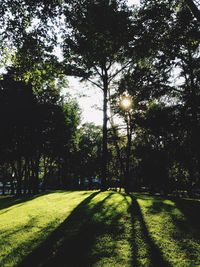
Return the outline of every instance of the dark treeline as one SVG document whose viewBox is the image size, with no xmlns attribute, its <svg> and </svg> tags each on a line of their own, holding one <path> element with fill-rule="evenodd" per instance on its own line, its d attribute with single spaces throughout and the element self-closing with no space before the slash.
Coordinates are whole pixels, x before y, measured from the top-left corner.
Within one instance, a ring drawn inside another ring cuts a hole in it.
<svg viewBox="0 0 200 267">
<path fill-rule="evenodd" d="M 200 171 L 200 77 L 199 73 L 200 67 L 200 24 L 194 17 L 187 5 L 182 6 L 175 1 L 162 1 L 156 5 L 152 2 L 148 1 L 144 1 L 144 5 L 138 13 L 137 21 L 140 26 L 136 31 L 145 52 L 145 60 L 138 61 L 130 71 L 126 73 L 120 82 L 119 88 L 121 93 L 124 91 L 128 92 L 133 98 L 133 109 L 131 112 L 131 122 L 135 136 L 132 144 L 133 148 L 133 161 L 132 168 L 134 177 L 132 183 L 134 188 L 143 186 L 149 188 L 152 192 L 159 191 L 169 193 L 175 190 L 187 190 L 189 194 L 200 189 L 200 181 L 199 179 Z"/>
<path fill-rule="evenodd" d="M 3 78 L 0 82 L 0 110 L 1 130 L 0 137 L 1 141 L 0 146 L 1 156 L 0 161 L 2 189 L 3 193 L 9 188 L 10 192 L 20 195 L 22 193 L 38 193 L 39 188 L 44 190 L 48 186 L 64 186 L 72 187 L 70 177 L 73 171 L 68 162 L 68 155 L 73 151 L 75 144 L 75 131 L 79 121 L 79 110 L 76 102 L 70 99 L 64 103 L 61 99 L 56 99 L 55 95 L 51 101 L 46 98 L 45 104 L 40 97 L 36 97 L 33 92 L 32 86 L 20 81 L 15 81 L 12 76 L 7 74 Z M 65 181 L 66 176 L 69 178 Z"/>
<path fill-rule="evenodd" d="M 85 0 L 81 2 L 68 0 L 47 2 L 43 1 L 2 1 L 0 9 L 1 34 L 0 39 L 1 56 L 0 63 L 3 68 L 0 83 L 0 179 L 2 192 L 8 191 L 19 194 L 36 193 L 47 188 L 65 188 L 69 189 L 96 188 L 124 187 L 126 191 L 147 190 L 153 192 L 172 193 L 178 191 L 184 191 L 191 195 L 200 189 L 200 58 L 200 38 L 199 5 L 194 1 L 162 0 L 153 1 L 142 0 L 139 6 L 128 6 L 123 0 L 101 1 Z M 81 113 L 76 101 L 69 97 L 62 96 L 62 90 L 67 88 L 66 76 L 74 76 L 91 83 L 102 91 L 103 99 L 103 127 L 88 123 L 81 125 Z M 124 97 L 130 102 L 125 105 L 120 105 Z M 62 59 L 55 55 L 59 49 Z"/>
</svg>

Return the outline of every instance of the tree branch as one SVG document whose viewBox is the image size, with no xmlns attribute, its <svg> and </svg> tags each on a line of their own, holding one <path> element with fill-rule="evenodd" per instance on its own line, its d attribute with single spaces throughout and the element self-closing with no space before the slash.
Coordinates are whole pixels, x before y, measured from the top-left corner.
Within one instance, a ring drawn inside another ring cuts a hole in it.
<svg viewBox="0 0 200 267">
<path fill-rule="evenodd" d="M 115 73 L 109 77 L 109 82 L 113 80 L 114 78 L 115 77 L 121 72 L 129 66 L 127 65 L 130 65 L 133 61 L 132 60 L 130 61 L 126 64 L 124 65 L 126 66 L 124 66 Z"/>
<path fill-rule="evenodd" d="M 194 2 L 193 0 L 185 0 L 186 3 L 194 17 L 200 22 L 200 11 L 197 6 Z"/>
<path fill-rule="evenodd" d="M 101 86 L 97 83 L 93 81 L 89 78 L 85 78 L 85 79 L 94 85 L 98 87 L 102 90 L 103 90 L 103 87 Z"/>
</svg>

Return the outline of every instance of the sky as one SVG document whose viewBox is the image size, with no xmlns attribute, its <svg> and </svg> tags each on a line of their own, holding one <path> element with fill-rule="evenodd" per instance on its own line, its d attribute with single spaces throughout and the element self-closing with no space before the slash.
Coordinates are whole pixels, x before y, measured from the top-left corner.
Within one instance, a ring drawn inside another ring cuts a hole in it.
<svg viewBox="0 0 200 267">
<path fill-rule="evenodd" d="M 130 5 L 137 4 L 137 6 L 140 2 L 140 0 L 129 0 L 127 1 L 128 5 Z"/>
<path fill-rule="evenodd" d="M 71 96 L 76 98 L 82 111 L 82 123 L 88 122 L 92 122 L 97 125 L 102 125 L 103 115 L 101 110 L 99 110 L 102 106 L 102 93 L 101 89 L 94 87 L 96 86 L 91 86 L 90 83 L 81 82 L 80 83 L 78 78 L 68 77 L 69 85 L 67 89 L 66 88 L 66 92 L 70 93 Z"/>
<path fill-rule="evenodd" d="M 77 98 L 80 107 L 82 111 L 82 123 L 89 122 L 91 122 L 97 125 L 102 125 L 103 120 L 102 105 L 103 102 L 102 93 L 101 89 L 97 88 L 89 83 L 80 83 L 78 78 L 68 77 L 69 82 L 69 86 L 66 90 L 66 92 L 69 92 L 72 96 L 73 97 Z M 135 4 L 139 4 L 140 0 L 127 0 L 128 4 L 131 5 Z"/>
</svg>

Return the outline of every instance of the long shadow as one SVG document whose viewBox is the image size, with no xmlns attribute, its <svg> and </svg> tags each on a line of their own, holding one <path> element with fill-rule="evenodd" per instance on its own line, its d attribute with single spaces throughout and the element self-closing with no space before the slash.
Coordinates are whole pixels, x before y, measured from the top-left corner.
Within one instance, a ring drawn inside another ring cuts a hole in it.
<svg viewBox="0 0 200 267">
<path fill-rule="evenodd" d="M 199 230 L 200 230 L 200 218 L 199 213 L 200 215 L 200 200 L 194 199 L 173 197 L 163 198 L 162 197 L 156 198 L 154 196 L 154 200 L 151 196 L 152 203 L 151 207 L 149 209 L 149 213 L 150 211 L 153 215 L 154 214 L 162 212 L 166 212 L 170 213 L 173 218 L 172 214 L 175 207 L 180 210 L 183 214 L 188 223 Z M 163 202 L 164 199 L 170 200 L 175 203 L 175 206 L 164 203 Z M 140 195 L 140 199 L 142 198 Z"/>
<path fill-rule="evenodd" d="M 164 258 L 162 252 L 159 247 L 155 244 L 152 238 L 149 233 L 148 229 L 144 220 L 143 213 L 142 215 L 141 209 L 135 197 L 131 195 L 132 203 L 130 211 L 133 228 L 132 239 L 132 266 L 135 267 L 141 267 L 141 266 L 138 260 L 139 250 L 140 248 L 136 241 L 137 239 L 136 233 L 137 231 L 135 225 L 139 224 L 141 231 L 141 236 L 147 247 L 148 258 L 149 260 L 149 264 L 144 266 L 153 267 L 170 267 L 171 265 Z"/>
<path fill-rule="evenodd" d="M 93 238 L 90 233 L 90 225 L 88 222 L 90 219 L 91 214 L 87 210 L 88 206 L 91 201 L 99 192 L 95 192 L 88 197 L 75 208 L 71 214 L 47 239 L 21 262 L 17 267 L 50 266 L 74 266 L 84 266 L 83 262 L 79 262 L 84 260 L 84 252 L 88 249 L 89 243 L 91 246 L 91 238 Z M 101 208 L 102 201 L 95 206 L 95 211 L 93 208 L 92 213 Z M 81 250 L 79 250 L 81 246 Z"/>
<path fill-rule="evenodd" d="M 149 207 L 148 211 L 153 214 L 157 214 L 163 212 L 168 213 L 173 221 L 174 225 L 176 225 L 177 229 L 176 235 L 177 234 L 179 233 L 180 237 L 188 235 L 192 237 L 195 240 L 200 240 L 200 216 L 199 218 L 200 210 L 200 201 L 192 199 L 186 199 L 174 198 L 170 197 L 172 198 L 167 198 L 171 201 L 176 205 L 172 205 L 165 203 L 163 203 L 164 198 L 161 199 L 161 201 L 153 200 L 152 199 L 152 203 L 151 207 Z M 175 209 L 177 209 L 184 215 L 182 216 L 178 216 L 175 211 Z"/>
<path fill-rule="evenodd" d="M 185 199 L 171 198 L 171 199 L 175 204 L 178 209 L 182 212 L 187 220 L 193 227 L 197 228 L 198 232 L 200 229 L 200 215 L 199 217 L 200 211 L 200 201 L 198 200 L 189 199 Z"/>
<path fill-rule="evenodd" d="M 34 243 L 41 243 L 41 240 L 44 240 L 44 230 L 46 234 L 50 233 L 55 229 L 55 225 L 57 225 L 57 220 L 55 219 L 45 226 L 45 230 L 44 227 L 40 227 L 40 229 L 35 236 L 31 236 L 30 238 L 14 248 L 12 250 L 9 254 L 3 255 L 0 266 L 10 266 L 9 264 L 10 260 L 14 259 L 14 260 L 18 261 L 19 257 L 21 258 L 23 254 L 23 251 L 32 251 L 34 246 Z M 5 232 L 6 238 L 8 238 L 8 244 L 9 242 L 9 236 L 11 236 L 14 234 L 18 233 L 22 233 L 25 231 L 31 231 L 34 226 L 37 225 L 37 221 L 35 218 L 31 218 L 28 223 L 28 224 L 24 226 L 16 227 L 15 229 L 11 230 Z M 5 243 L 1 239 L 0 244 L 2 247 Z M 30 265 L 27 262 L 27 267 Z"/>
<path fill-rule="evenodd" d="M 191 199 L 176 199 L 178 198 L 172 200 L 175 203 L 175 207 L 184 215 L 180 217 L 180 218 L 171 213 L 171 215 L 174 225 L 176 225 L 176 231 L 173 235 L 174 238 L 179 240 L 178 244 L 182 251 L 186 254 L 188 259 L 190 259 L 191 265 L 195 264 L 195 266 L 199 266 L 200 262 L 199 254 L 200 248 L 199 250 L 200 238 L 200 220 L 199 216 L 200 212 L 200 201 Z M 183 241 L 188 240 L 188 242 L 182 242 L 183 239 Z"/>
<path fill-rule="evenodd" d="M 93 198 L 100 192 L 95 192 L 78 205 L 67 219 L 38 247 L 21 262 L 17 267 L 57 267 L 88 267 L 93 266 L 103 258 L 118 257 L 119 261 L 121 260 L 118 254 L 117 246 L 116 242 L 121 235 L 123 235 L 125 227 L 118 223 L 121 218 L 122 214 L 117 210 L 121 203 L 116 203 L 109 206 L 109 199 L 116 193 L 111 192 L 105 194 L 102 199 L 97 202 L 92 202 Z M 100 248 L 95 246 L 97 241 L 99 246 L 99 240 L 108 234 L 112 241 L 108 244 L 100 244 Z M 104 203 L 108 201 L 108 203 Z"/>
<path fill-rule="evenodd" d="M 171 224 L 170 239 L 173 240 L 175 245 L 182 254 L 187 258 L 191 265 L 190 266 L 198 265 L 200 262 L 199 257 L 200 231 L 200 220 L 199 216 L 200 210 L 200 201 L 192 199 L 183 199 L 175 197 L 160 198 L 150 197 L 151 204 L 148 208 L 148 213 L 153 214 L 151 215 L 157 214 L 163 215 L 169 218 L 169 223 Z M 164 200 L 169 200 L 174 203 L 167 202 Z M 185 266 L 188 266 L 189 263 L 185 263 Z M 144 199 L 142 196 L 140 199 Z"/>
</svg>

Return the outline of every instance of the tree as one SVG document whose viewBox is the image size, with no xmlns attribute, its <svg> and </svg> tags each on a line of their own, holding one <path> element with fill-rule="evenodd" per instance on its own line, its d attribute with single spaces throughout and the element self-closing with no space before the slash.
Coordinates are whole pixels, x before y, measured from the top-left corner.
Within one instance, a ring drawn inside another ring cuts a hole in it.
<svg viewBox="0 0 200 267">
<path fill-rule="evenodd" d="M 0 25 L 1 29 L 0 40 L 0 46 L 1 50 L 0 57 L 0 66 L 6 68 L 11 66 L 14 67 L 16 79 L 22 79 L 30 83 L 34 86 L 40 75 L 40 83 L 42 76 L 43 80 L 47 78 L 58 76 L 57 58 L 54 52 L 54 48 L 58 45 L 57 40 L 57 30 L 62 7 L 61 2 L 57 0 L 51 1 L 28 1 L 20 0 L 11 2 L 6 0 L 0 2 Z"/>
<path fill-rule="evenodd" d="M 160 119 L 153 129 L 146 125 L 142 125 L 143 139 L 148 132 L 146 128 L 151 129 L 151 135 L 148 134 L 153 146 L 158 148 L 156 151 L 160 153 L 158 145 L 160 136 L 162 143 L 168 144 L 165 148 L 167 153 L 174 155 L 172 163 L 168 160 L 166 166 L 171 164 L 184 166 L 185 170 L 190 173 L 190 177 L 187 183 L 187 188 L 191 189 L 194 184 L 198 183 L 199 178 L 199 142 L 197 137 L 200 128 L 198 119 L 200 114 L 199 97 L 200 90 L 198 74 L 199 64 L 199 24 L 192 16 L 189 10 L 186 6 L 177 6 L 177 1 L 164 1 L 143 1 L 137 17 L 135 24 L 137 40 L 135 43 L 135 48 L 138 58 L 137 64 L 130 70 L 121 82 L 119 92 L 127 91 L 135 99 L 137 104 L 135 108 L 140 122 L 143 115 L 152 126 L 155 117 L 147 117 L 149 106 L 153 103 L 158 103 L 164 105 L 164 109 L 169 112 L 168 116 L 175 119 L 170 121 L 173 126 L 175 121 L 178 126 L 178 131 L 168 123 L 163 125 L 165 130 L 157 136 L 162 122 Z M 187 165 L 183 158 L 187 158 L 190 154 Z M 176 78 L 180 82 L 173 82 Z M 173 146 L 169 145 L 173 142 Z M 145 156 L 146 152 L 143 150 Z"/>
<path fill-rule="evenodd" d="M 61 11 L 62 3 L 58 0 L 48 1 L 42 0 L 38 1 L 20 0 L 14 0 L 11 2 L 8 0 L 0 0 L 0 17 L 1 33 L 0 44 L 7 44 L 5 45 L 14 48 L 21 47 L 25 38 L 29 33 L 37 31 L 39 38 L 44 40 L 47 36 L 51 32 L 55 29 L 55 18 L 59 16 Z"/>
<path fill-rule="evenodd" d="M 79 135 L 78 148 L 76 155 L 76 169 L 78 169 L 77 176 L 79 176 L 80 187 L 83 188 L 87 186 L 91 189 L 95 184 L 95 179 L 99 180 L 100 176 L 100 171 L 101 167 L 100 164 L 101 160 L 102 138 L 102 131 L 100 127 L 95 125 L 91 123 L 86 123 L 81 126 L 81 127 L 79 131 Z M 88 182 L 88 184 L 85 183 Z"/>
<path fill-rule="evenodd" d="M 39 181 L 46 180 L 47 176 L 52 176 L 53 170 L 56 170 L 60 180 L 60 184 L 65 184 L 64 177 L 71 175 L 70 172 L 64 173 L 64 163 L 71 165 L 72 158 L 71 156 L 75 149 L 76 130 L 80 119 L 80 112 L 76 102 L 69 100 L 65 103 L 60 95 L 62 88 L 66 85 L 66 81 L 60 73 L 59 64 L 57 58 L 54 54 L 54 48 L 58 45 L 57 40 L 57 26 L 59 26 L 59 18 L 60 12 L 64 3 L 59 1 L 39 1 L 2 1 L 0 8 L 0 21 L 1 29 L 0 44 L 4 53 L 2 63 L 7 72 L 7 79 L 6 75 L 1 82 L 2 89 L 1 94 L 2 106 L 1 108 L 4 113 L 6 112 L 7 118 L 1 118 L 4 128 L 3 135 L 8 143 L 1 142 L 1 151 L 5 153 L 1 156 L 12 165 L 12 173 L 17 181 L 18 190 L 19 195 L 23 186 L 24 192 L 37 192 Z M 29 91 L 30 99 L 25 99 Z M 16 109 L 12 117 L 11 113 Z M 31 90 L 27 84 L 31 85 Z M 11 125 L 7 124 L 12 121 Z"/>
<path fill-rule="evenodd" d="M 14 80 L 14 77 L 6 74 L 0 82 L 0 118 L 2 130 L 0 134 L 0 149 L 1 153 L 0 164 L 4 177 L 8 180 L 16 181 L 16 192 L 19 196 L 22 192 L 27 193 L 37 193 L 39 188 L 39 184 L 42 183 L 44 188 L 49 185 L 51 177 L 58 183 L 54 182 L 57 186 L 65 185 L 67 182 L 63 181 L 70 175 L 69 171 L 65 173 L 66 168 L 71 164 L 73 157 L 77 129 L 80 119 L 80 112 L 76 102 L 69 100 L 66 102 L 58 102 L 54 98 L 46 99 L 46 102 L 40 102 L 33 93 L 32 86 L 20 81 Z M 4 166 L 7 166 L 8 171 L 6 176 Z M 56 173 L 57 179 L 52 175 Z"/>
<path fill-rule="evenodd" d="M 104 0 L 102 1 L 82 1 L 82 4 L 78 1 L 70 2 L 65 14 L 67 29 L 64 36 L 64 54 L 66 65 L 66 73 L 78 76 L 89 81 L 103 91 L 103 134 L 102 165 L 102 189 L 106 189 L 107 177 L 107 123 L 108 119 L 107 110 L 109 86 L 113 80 L 120 72 L 124 68 L 130 63 L 125 60 L 124 54 L 129 41 L 131 28 L 130 13 L 123 1 L 119 1 L 115 0 L 111 1 Z M 124 63 L 123 67 L 120 66 L 120 63 Z M 119 62 L 119 66 L 115 64 Z"/>
</svg>

